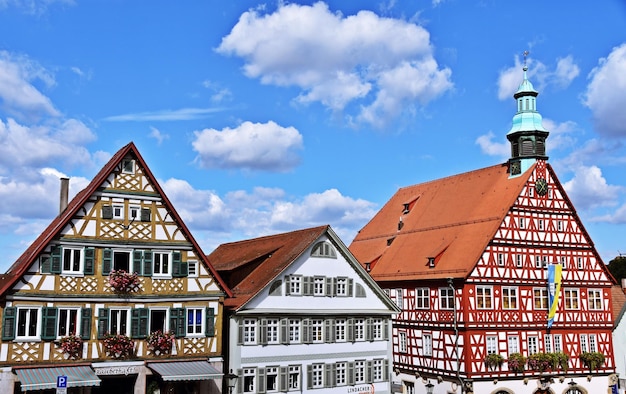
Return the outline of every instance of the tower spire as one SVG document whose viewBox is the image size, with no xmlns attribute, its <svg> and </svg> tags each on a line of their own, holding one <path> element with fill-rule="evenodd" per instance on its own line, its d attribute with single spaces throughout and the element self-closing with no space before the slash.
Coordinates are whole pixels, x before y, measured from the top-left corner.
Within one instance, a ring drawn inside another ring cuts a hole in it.
<svg viewBox="0 0 626 394">
<path fill-rule="evenodd" d="M 527 73 L 528 67 L 527 63 L 528 51 L 524 51 L 523 79 L 513 97 L 517 100 L 517 111 L 512 120 L 512 126 L 510 130 L 507 134 L 507 138 L 511 145 L 511 156 L 509 160 L 509 171 L 511 178 L 521 174 L 533 164 L 536 160 L 547 160 L 545 145 L 545 141 L 549 133 L 542 125 L 542 115 L 537 111 L 536 104 L 536 100 L 538 93 L 528 79 Z"/>
</svg>

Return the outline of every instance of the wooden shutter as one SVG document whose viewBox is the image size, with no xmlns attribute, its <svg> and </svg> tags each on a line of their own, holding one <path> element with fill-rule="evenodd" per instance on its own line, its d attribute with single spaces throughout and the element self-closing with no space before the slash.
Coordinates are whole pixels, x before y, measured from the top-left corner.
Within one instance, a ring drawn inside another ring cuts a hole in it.
<svg viewBox="0 0 626 394">
<path fill-rule="evenodd" d="M 310 364 L 308 365 L 307 366 L 307 387 L 308 389 L 312 389 L 312 369 L 312 365 Z"/>
<path fill-rule="evenodd" d="M 244 319 L 239 319 L 238 322 L 238 336 L 237 341 L 238 345 L 243 345 L 244 341 Z"/>
<path fill-rule="evenodd" d="M 263 345 L 267 345 L 267 319 L 261 319 L 259 323 L 259 329 L 260 333 L 259 340 L 259 344 Z"/>
<path fill-rule="evenodd" d="M 291 280 L 290 275 L 286 275 L 284 279 L 285 287 L 285 295 L 291 295 L 290 278 Z"/>
<path fill-rule="evenodd" d="M 289 390 L 288 383 L 288 367 L 281 366 L 279 369 L 279 391 L 283 392 L 287 392 Z"/>
<path fill-rule="evenodd" d="M 369 341 L 373 341 L 373 319 L 371 318 L 367 318 L 365 322 L 366 328 L 366 340 Z"/>
<path fill-rule="evenodd" d="M 259 367 L 257 372 L 257 381 L 258 383 L 256 392 L 262 394 L 266 392 L 266 369 L 261 367 Z"/>
<path fill-rule="evenodd" d="M 55 246 L 52 251 L 51 258 L 51 266 L 50 273 L 55 274 L 60 274 L 62 269 L 62 259 L 63 251 L 62 247 L 58 246 Z"/>
<path fill-rule="evenodd" d="M 205 333 L 207 337 L 214 337 L 215 335 L 215 313 L 214 308 L 207 307 L 206 310 L 206 316 Z"/>
<path fill-rule="evenodd" d="M 109 219 L 109 220 L 113 218 L 113 207 L 110 205 L 106 205 L 102 206 L 102 219 Z"/>
<path fill-rule="evenodd" d="M 372 360 L 368 360 L 366 364 L 366 382 L 368 383 L 372 383 L 373 381 L 373 377 Z"/>
<path fill-rule="evenodd" d="M 324 330 L 325 328 L 324 338 L 326 343 L 330 343 L 334 342 L 334 338 L 333 321 L 332 319 L 325 319 L 324 322 Z"/>
<path fill-rule="evenodd" d="M 103 251 L 102 266 L 102 274 L 105 275 L 109 275 L 111 271 L 113 264 L 113 254 L 112 249 L 104 249 Z"/>
<path fill-rule="evenodd" d="M 150 222 L 151 220 L 151 212 L 150 208 L 143 208 L 141 209 L 140 218 L 141 222 Z"/>
<path fill-rule="evenodd" d="M 188 276 L 188 267 L 187 263 L 181 260 L 181 252 L 175 250 L 172 254 L 172 277 L 184 277 Z"/>
<path fill-rule="evenodd" d="M 347 341 L 350 342 L 354 342 L 354 319 L 352 318 L 348 319 L 347 320 L 346 328 L 347 330 Z"/>
<path fill-rule="evenodd" d="M 170 308 L 170 330 L 174 333 L 176 337 L 184 337 L 186 333 L 185 316 L 185 308 Z"/>
<path fill-rule="evenodd" d="M 135 308 L 131 310 L 131 338 L 146 338 L 148 335 L 148 328 L 149 308 Z"/>
<path fill-rule="evenodd" d="M 286 318 L 282 318 L 280 321 L 280 343 L 283 344 L 288 344 L 289 342 L 289 337 L 288 324 L 289 320 Z"/>
<path fill-rule="evenodd" d="M 389 338 L 389 320 L 387 319 L 383 319 L 383 328 L 382 326 L 383 332 L 383 338 L 384 340 L 388 340 Z"/>
<path fill-rule="evenodd" d="M 57 327 L 57 323 L 58 309 L 54 307 L 42 307 L 42 323 L 41 340 L 52 340 L 56 339 L 57 335 L 56 329 Z"/>
<path fill-rule="evenodd" d="M 348 297 L 352 297 L 353 293 L 353 279 L 351 278 L 348 279 L 348 284 L 347 295 Z"/>
<path fill-rule="evenodd" d="M 3 315 L 2 332 L 2 341 L 15 340 L 16 322 L 16 316 L 17 308 L 13 307 L 5 307 Z"/>
<path fill-rule="evenodd" d="M 108 332 L 109 330 L 109 318 L 110 310 L 107 308 L 100 308 L 98 314 L 98 339 L 103 339 Z"/>
<path fill-rule="evenodd" d="M 324 294 L 328 297 L 330 297 L 334 296 L 333 289 L 333 279 L 335 278 L 330 277 L 326 277 L 325 280 L 326 290 L 326 294 Z"/>
<path fill-rule="evenodd" d="M 304 276 L 303 279 L 303 289 L 302 293 L 304 296 L 313 295 L 313 277 L 308 276 Z"/>
<path fill-rule="evenodd" d="M 143 254 L 143 273 L 142 271 L 143 276 L 152 276 L 153 272 L 153 252 L 150 250 L 145 250 Z"/>
<path fill-rule="evenodd" d="M 90 247 L 88 247 L 84 249 L 83 262 L 83 273 L 86 275 L 93 275 L 95 270 L 95 249 Z"/>
<path fill-rule="evenodd" d="M 389 360 L 387 359 L 386 358 L 383 362 L 383 381 L 389 381 Z"/>
<path fill-rule="evenodd" d="M 42 274 L 47 273 L 45 274 L 50 274 L 51 272 L 51 257 L 47 255 L 42 255 L 40 258 L 40 270 Z"/>
<path fill-rule="evenodd" d="M 333 379 L 332 377 L 333 373 L 333 368 L 332 368 L 334 364 L 324 364 L 324 387 L 333 387 Z"/>
<path fill-rule="evenodd" d="M 302 342 L 305 343 L 311 343 L 312 341 L 311 323 L 310 319 L 304 319 L 302 322 Z"/>
<path fill-rule="evenodd" d="M 347 365 L 347 384 L 350 385 L 354 385 L 355 383 L 355 381 L 354 362 L 348 362 Z"/>
<path fill-rule="evenodd" d="M 244 369 L 238 369 L 237 372 L 238 379 L 237 386 L 237 392 L 241 394 L 242 393 L 243 393 L 244 386 L 243 388 L 244 383 L 243 370 Z"/>
<path fill-rule="evenodd" d="M 91 328 L 92 308 L 81 308 L 81 325 L 80 330 L 82 340 L 89 340 L 91 336 Z"/>
<path fill-rule="evenodd" d="M 141 275 L 142 271 L 142 261 L 144 252 L 141 250 L 134 250 L 132 256 L 133 256 L 131 272 L 137 273 L 137 274 Z"/>
</svg>

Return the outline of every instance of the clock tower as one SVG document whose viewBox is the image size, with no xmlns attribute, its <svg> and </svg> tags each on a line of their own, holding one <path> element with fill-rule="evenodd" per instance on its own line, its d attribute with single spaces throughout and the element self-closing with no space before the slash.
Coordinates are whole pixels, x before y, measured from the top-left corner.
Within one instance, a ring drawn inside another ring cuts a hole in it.
<svg viewBox="0 0 626 394">
<path fill-rule="evenodd" d="M 520 175 L 526 171 L 536 160 L 547 160 L 545 145 L 545 141 L 549 133 L 542 125 L 542 115 L 537 111 L 536 100 L 538 93 L 533 87 L 527 76 L 527 72 L 526 57 L 528 54 L 527 50 L 524 54 L 523 80 L 514 96 L 517 102 L 517 111 L 512 120 L 512 126 L 510 130 L 507 134 L 507 138 L 511 144 L 511 156 L 509 160 L 509 171 L 510 177 L 515 177 Z"/>
</svg>

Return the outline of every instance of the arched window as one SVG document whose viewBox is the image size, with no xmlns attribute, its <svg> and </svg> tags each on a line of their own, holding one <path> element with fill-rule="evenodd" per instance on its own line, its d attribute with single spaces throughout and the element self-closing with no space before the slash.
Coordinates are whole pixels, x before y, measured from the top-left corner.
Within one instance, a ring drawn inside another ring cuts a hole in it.
<svg viewBox="0 0 626 394">
<path fill-rule="evenodd" d="M 323 241 L 316 244 L 313 248 L 311 254 L 312 257 L 323 257 L 336 258 L 336 252 L 333 246 L 329 242 Z"/>
<path fill-rule="evenodd" d="M 282 295 L 282 280 L 276 280 L 270 285 L 269 294 L 269 295 L 274 296 L 278 296 Z"/>
</svg>

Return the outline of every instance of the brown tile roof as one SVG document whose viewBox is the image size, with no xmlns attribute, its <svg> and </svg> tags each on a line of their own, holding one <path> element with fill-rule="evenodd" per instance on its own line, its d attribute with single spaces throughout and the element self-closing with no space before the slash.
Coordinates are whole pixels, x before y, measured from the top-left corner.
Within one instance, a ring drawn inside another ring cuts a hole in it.
<svg viewBox="0 0 626 394">
<path fill-rule="evenodd" d="M 162 198 L 165 204 L 189 241 L 198 252 L 199 257 L 216 279 L 226 294 L 230 295 L 230 291 L 212 266 L 204 259 L 204 255 L 201 249 L 167 197 L 134 144 L 131 142 L 115 153 L 100 171 L 96 175 L 86 188 L 79 192 L 69 203 L 66 209 L 60 213 L 23 253 L 0 279 L 0 294 L 4 295 L 6 291 L 14 285 L 28 269 L 50 241 L 54 239 L 81 207 L 86 203 L 88 199 L 103 183 L 110 174 L 126 155 L 132 153 L 143 168 L 146 176 L 154 186 L 157 192 Z"/>
<path fill-rule="evenodd" d="M 626 311 L 626 295 L 624 291 L 620 285 L 613 285 L 611 289 L 612 295 L 612 312 L 614 327 L 618 325 L 623 316 Z"/>
<path fill-rule="evenodd" d="M 377 282 L 418 279 L 464 278 L 468 276 L 523 188 L 533 168 L 518 177 L 509 179 L 506 164 L 502 164 L 399 189 L 375 216 L 358 234 L 350 246 L 350 250 L 362 264 L 371 263 L 371 275 Z M 434 258 L 435 268 L 428 268 L 428 258 Z M 403 214 L 405 206 L 409 209 L 409 213 Z M 400 218 L 403 225 L 399 231 Z"/>
<path fill-rule="evenodd" d="M 328 225 L 236 242 L 222 244 L 207 257 L 232 290 L 234 298 L 225 300 L 225 305 L 237 309 L 247 302 L 264 288 L 293 262 L 317 239 L 330 229 Z"/>
</svg>

